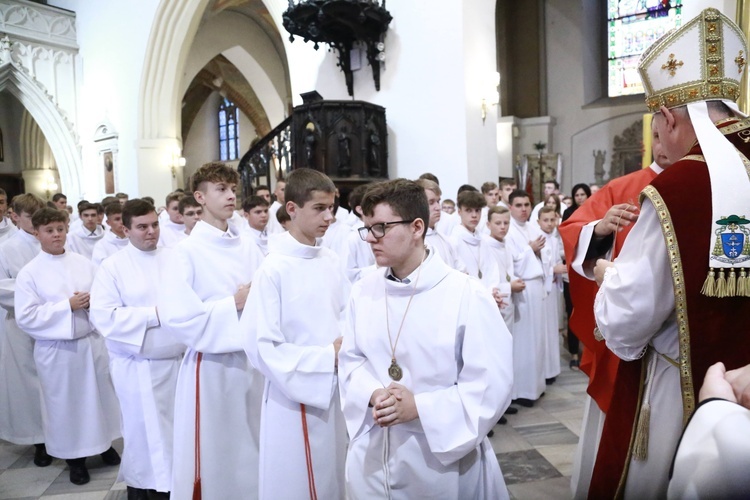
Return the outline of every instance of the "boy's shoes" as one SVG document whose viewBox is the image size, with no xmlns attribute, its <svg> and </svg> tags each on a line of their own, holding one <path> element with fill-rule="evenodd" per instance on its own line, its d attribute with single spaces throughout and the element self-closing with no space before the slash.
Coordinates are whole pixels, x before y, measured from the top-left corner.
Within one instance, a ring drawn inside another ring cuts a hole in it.
<svg viewBox="0 0 750 500">
<path fill-rule="evenodd" d="M 170 498 L 170 493 L 168 492 L 159 492 L 155 490 L 148 490 L 148 499 L 151 500 L 169 500 Z"/>
<path fill-rule="evenodd" d="M 44 443 L 39 444 L 35 444 L 35 453 L 33 462 L 36 466 L 40 467 L 44 467 L 49 466 L 52 462 L 52 458 L 46 451 L 46 447 Z"/>
<path fill-rule="evenodd" d="M 503 415 L 496 424 L 503 425 L 507 424 L 507 420 Z"/>
<path fill-rule="evenodd" d="M 111 446 L 108 450 L 100 454 L 103 461 L 106 465 L 110 465 L 112 466 L 121 464 L 121 459 L 117 451 Z"/>
<path fill-rule="evenodd" d="M 569 363 L 569 368 L 573 370 L 578 370 L 579 368 L 579 360 L 575 359 L 571 359 Z"/>
<path fill-rule="evenodd" d="M 127 486 L 127 500 L 148 500 L 149 496 L 148 495 L 148 489 L 143 489 Z"/>
<path fill-rule="evenodd" d="M 512 415 L 517 414 L 519 410 L 518 409 L 511 406 L 510 406 L 505 410 L 504 414 L 508 415 Z"/>
<path fill-rule="evenodd" d="M 70 475 L 69 475 L 71 483 L 78 485 L 83 485 L 89 482 L 90 478 L 89 473 L 85 465 L 86 458 L 80 458 L 76 459 L 67 459 L 66 461 L 70 469 Z"/>
<path fill-rule="evenodd" d="M 534 406 L 534 401 L 529 399 L 523 398 L 520 398 L 513 400 L 512 403 L 521 406 L 525 407 L 530 408 Z"/>
<path fill-rule="evenodd" d="M 492 429 L 488 432 L 487 437 L 490 438 L 494 436 L 494 430 L 493 431 Z"/>
<path fill-rule="evenodd" d="M 551 385 L 556 381 L 556 377 L 546 378 L 545 381 L 546 385 Z"/>
</svg>

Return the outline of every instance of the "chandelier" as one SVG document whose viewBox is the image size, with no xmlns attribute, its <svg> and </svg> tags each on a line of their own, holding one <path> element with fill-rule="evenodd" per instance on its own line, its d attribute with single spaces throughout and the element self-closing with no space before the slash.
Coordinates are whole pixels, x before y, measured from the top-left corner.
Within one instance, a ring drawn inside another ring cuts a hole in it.
<svg viewBox="0 0 750 500">
<path fill-rule="evenodd" d="M 365 50 L 368 62 L 372 68 L 375 88 L 380 91 L 380 65 L 385 59 L 384 45 L 383 40 L 392 17 L 385 7 L 385 0 L 367 0 L 300 0 L 296 2 L 289 0 L 289 7 L 283 14 L 283 25 L 290 34 L 290 41 L 293 42 L 295 36 L 301 37 L 305 42 L 312 41 L 316 51 L 321 43 L 325 43 L 337 53 L 338 61 L 337 65 L 344 73 L 349 96 L 353 96 L 353 73 L 351 61 L 352 50 L 357 44 Z"/>
</svg>

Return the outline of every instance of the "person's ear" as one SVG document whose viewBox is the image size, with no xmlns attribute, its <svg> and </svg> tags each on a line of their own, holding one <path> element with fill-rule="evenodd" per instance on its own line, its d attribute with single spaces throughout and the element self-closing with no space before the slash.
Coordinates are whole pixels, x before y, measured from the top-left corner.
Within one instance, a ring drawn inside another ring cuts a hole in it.
<svg viewBox="0 0 750 500">
<path fill-rule="evenodd" d="M 412 222 L 414 229 L 415 235 L 419 237 L 420 238 L 422 238 L 422 236 L 425 231 L 425 223 L 423 219 L 419 218 L 417 218 Z"/>
<path fill-rule="evenodd" d="M 667 127 L 668 131 L 672 131 L 675 127 L 676 119 L 674 113 L 670 110 L 664 106 L 661 106 L 660 111 L 664 117 Z"/>
</svg>

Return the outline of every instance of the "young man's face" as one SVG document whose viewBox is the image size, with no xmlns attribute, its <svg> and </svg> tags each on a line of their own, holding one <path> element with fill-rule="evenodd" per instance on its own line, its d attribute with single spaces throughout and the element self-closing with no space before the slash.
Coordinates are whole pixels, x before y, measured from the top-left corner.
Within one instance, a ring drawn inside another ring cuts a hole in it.
<svg viewBox="0 0 750 500">
<path fill-rule="evenodd" d="M 281 204 L 285 204 L 285 182 L 283 181 L 278 181 L 276 184 L 274 191 L 274 197 L 275 195 L 277 201 Z"/>
<path fill-rule="evenodd" d="M 129 239 L 131 244 L 141 251 L 147 252 L 156 249 L 159 238 L 160 232 L 158 217 L 155 211 L 141 216 L 131 218 L 131 228 L 124 227 L 125 234 Z"/>
<path fill-rule="evenodd" d="M 6 195 L 0 195 L 0 220 L 4 217 L 6 213 L 8 208 L 7 197 Z"/>
<path fill-rule="evenodd" d="M 256 195 L 264 199 L 270 204 L 271 202 L 271 197 L 270 190 L 266 189 L 261 189 L 263 190 L 257 190 Z"/>
<path fill-rule="evenodd" d="M 485 199 L 487 203 L 487 205 L 491 207 L 497 205 L 499 200 L 500 192 L 499 188 L 496 188 L 489 191 L 488 193 L 484 194 Z"/>
<path fill-rule="evenodd" d="M 455 205 L 448 203 L 443 203 L 442 206 L 442 211 L 447 213 L 449 214 L 453 214 L 455 210 Z"/>
<path fill-rule="evenodd" d="M 377 240 L 371 232 L 368 232 L 366 240 L 370 245 L 379 267 L 399 267 L 407 261 L 415 250 L 415 222 L 408 224 L 393 224 L 385 227 L 385 235 Z M 400 221 L 404 218 L 392 210 L 391 206 L 385 203 L 376 205 L 371 216 L 363 216 L 364 227 L 370 227 L 376 224 Z M 416 242 L 418 247 L 422 246 L 421 235 Z"/>
<path fill-rule="evenodd" d="M 99 220 L 97 210 L 95 209 L 87 209 L 80 213 L 80 217 L 83 225 L 87 230 L 91 231 L 95 230 Z"/>
<path fill-rule="evenodd" d="M 474 232 L 479 222 L 481 215 L 481 209 L 477 208 L 473 208 L 463 207 L 459 206 L 458 211 L 461 221 L 462 225 L 467 228 L 470 232 Z"/>
<path fill-rule="evenodd" d="M 500 195 L 502 201 L 507 205 L 509 205 L 509 196 L 516 188 L 516 184 L 511 184 L 513 185 L 505 185 L 501 188 Z"/>
<path fill-rule="evenodd" d="M 119 197 L 118 200 L 121 206 L 124 206 L 128 200 L 128 198 L 126 197 Z"/>
<path fill-rule="evenodd" d="M 183 220 L 182 216 L 179 211 L 179 200 L 173 200 L 168 204 L 166 208 L 170 221 L 176 224 L 183 224 Z"/>
<path fill-rule="evenodd" d="M 225 221 L 231 218 L 235 209 L 236 196 L 235 192 L 236 188 L 236 183 L 220 182 L 205 182 L 202 186 L 204 190 L 196 191 L 194 195 L 199 202 L 203 205 L 204 210 L 203 217 L 208 220 L 209 219 L 220 221 Z"/>
<path fill-rule="evenodd" d="M 32 214 L 23 211 L 19 213 L 12 212 L 11 215 L 12 219 L 19 229 L 26 231 L 29 234 L 34 234 L 35 231 L 33 227 L 32 220 Z"/>
<path fill-rule="evenodd" d="M 556 226 L 556 220 L 557 218 L 555 214 L 550 212 L 548 212 L 540 215 L 538 220 L 540 228 L 547 234 L 551 234 L 554 230 Z"/>
<path fill-rule="evenodd" d="M 507 234 L 510 224 L 510 213 L 506 213 L 500 214 L 493 214 L 487 223 L 488 229 L 489 227 L 491 237 L 499 241 L 503 240 Z"/>
<path fill-rule="evenodd" d="M 107 222 L 112 232 L 121 237 L 125 236 L 123 228 L 122 213 L 115 213 L 107 217 Z"/>
<path fill-rule="evenodd" d="M 64 247 L 66 240 L 67 226 L 65 222 L 52 222 L 48 224 L 40 226 L 36 229 L 35 235 L 40 242 L 42 250 L 49 254 L 58 255 L 64 253 Z"/>
<path fill-rule="evenodd" d="M 511 216 L 517 221 L 520 222 L 524 222 L 528 221 L 531 209 L 529 197 L 515 197 L 510 207 Z"/>
<path fill-rule="evenodd" d="M 192 206 L 185 206 L 183 210 L 182 217 L 187 231 L 190 232 L 201 218 L 203 214 L 203 210 L 201 206 L 196 207 Z"/>
<path fill-rule="evenodd" d="M 544 195 L 547 196 L 552 195 L 550 194 L 555 194 L 555 187 L 554 183 L 549 182 L 544 184 Z"/>
<path fill-rule="evenodd" d="M 425 189 L 425 193 L 427 197 L 429 209 L 430 217 L 428 227 L 433 230 L 440 219 L 441 213 L 441 208 L 440 199 L 438 195 L 431 190 Z"/>
<path fill-rule="evenodd" d="M 333 208 L 335 196 L 333 192 L 329 193 L 317 190 L 312 192 L 312 197 L 301 207 L 293 202 L 286 203 L 286 208 L 292 220 L 290 231 L 296 236 L 302 238 L 297 240 L 304 243 L 313 244 L 315 239 L 323 236 L 334 219 Z"/>
<path fill-rule="evenodd" d="M 54 202 L 54 203 L 58 209 L 62 210 L 66 210 L 67 206 L 67 198 L 63 197 Z"/>
<path fill-rule="evenodd" d="M 260 205 L 253 208 L 248 212 L 245 212 L 245 217 L 250 227 L 258 231 L 263 231 L 266 227 L 268 223 L 269 219 L 269 212 L 268 214 L 269 207 Z"/>
</svg>

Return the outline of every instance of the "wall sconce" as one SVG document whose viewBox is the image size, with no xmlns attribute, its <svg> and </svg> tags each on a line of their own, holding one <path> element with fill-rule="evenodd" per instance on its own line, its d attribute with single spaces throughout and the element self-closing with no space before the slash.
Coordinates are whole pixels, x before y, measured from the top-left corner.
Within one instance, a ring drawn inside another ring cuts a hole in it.
<svg viewBox="0 0 750 500">
<path fill-rule="evenodd" d="M 58 186 L 53 175 L 54 174 L 48 174 L 46 178 L 46 184 L 45 182 L 46 191 L 46 195 L 47 201 L 50 201 L 51 192 L 55 192 L 58 190 Z"/>
<path fill-rule="evenodd" d="M 170 168 L 173 180 L 175 179 L 177 174 L 177 167 L 186 167 L 186 159 L 180 155 L 180 151 L 178 150 L 172 154 L 172 155 L 168 160 L 168 165 Z"/>
<path fill-rule="evenodd" d="M 489 83 L 488 88 L 491 89 L 487 92 L 487 96 L 482 98 L 481 103 L 481 113 L 483 124 L 485 123 L 488 111 L 490 106 L 495 106 L 499 104 L 499 100 L 500 98 L 498 89 L 500 82 L 500 76 L 499 72 L 494 72 Z"/>
</svg>

